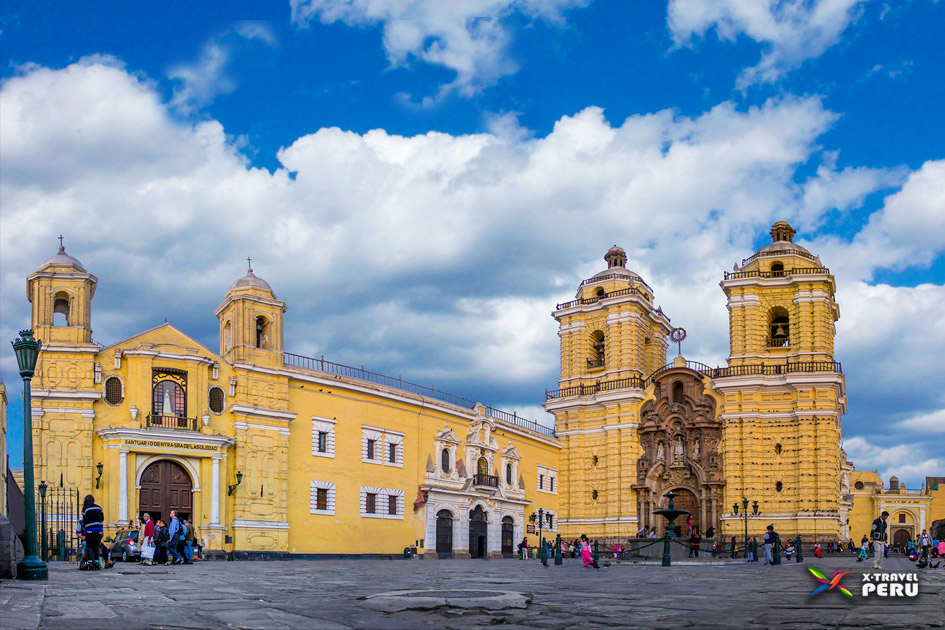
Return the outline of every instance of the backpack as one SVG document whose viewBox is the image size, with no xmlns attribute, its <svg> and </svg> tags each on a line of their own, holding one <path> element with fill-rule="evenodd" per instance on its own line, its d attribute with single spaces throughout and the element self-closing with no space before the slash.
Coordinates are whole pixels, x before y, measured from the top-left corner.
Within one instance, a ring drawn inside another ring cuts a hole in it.
<svg viewBox="0 0 945 630">
<path fill-rule="evenodd" d="M 187 529 L 184 523 L 180 521 L 180 531 L 179 536 L 182 540 L 183 539 L 185 538 L 187 533 Z"/>
</svg>

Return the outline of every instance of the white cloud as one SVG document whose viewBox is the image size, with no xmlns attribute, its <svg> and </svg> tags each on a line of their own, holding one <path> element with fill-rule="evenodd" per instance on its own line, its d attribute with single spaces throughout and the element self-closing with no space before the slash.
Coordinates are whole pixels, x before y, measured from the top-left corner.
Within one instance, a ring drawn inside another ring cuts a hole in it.
<svg viewBox="0 0 945 630">
<path fill-rule="evenodd" d="M 392 373 L 486 401 L 534 408 L 558 378 L 558 340 L 550 313 L 556 303 L 571 299 L 580 280 L 603 268 L 602 254 L 615 242 L 628 249 L 629 264 L 655 288 L 657 303 L 690 334 L 682 350 L 691 359 L 720 364 L 728 353 L 727 315 L 718 282 L 722 272 L 755 250 L 756 237 L 780 218 L 815 226 L 833 208 L 848 209 L 900 176 L 894 169 L 836 169 L 830 155 L 808 181 L 796 182 L 798 168 L 819 159 L 818 139 L 837 119 L 817 98 L 778 98 L 741 112 L 728 102 L 692 118 L 667 110 L 610 123 L 595 106 L 561 118 L 543 138 L 519 132 L 509 117 L 495 127 L 503 133 L 456 136 L 434 132 L 405 138 L 378 129 L 360 134 L 329 127 L 301 137 L 278 153 L 283 167 L 273 172 L 251 167 L 217 121 L 188 124 L 171 115 L 150 83 L 112 63 L 83 62 L 59 70 L 29 67 L 0 86 L 0 192 L 4 201 L 0 224 L 0 337 L 10 340 L 29 318 L 23 279 L 55 250 L 57 234 L 65 233 L 67 249 L 101 279 L 93 306 L 94 337 L 109 343 L 168 319 L 213 347 L 218 339 L 213 311 L 251 254 L 256 270 L 288 304 L 286 349 Z M 894 423 L 945 404 L 918 374 L 936 374 L 935 358 L 944 355 L 943 286 L 893 287 L 865 283 L 873 268 L 866 260 L 837 275 L 843 317 L 838 324 L 838 358 L 844 361 L 851 395 L 870 400 L 869 419 L 848 416 L 847 434 L 887 436 Z M 873 264 L 939 256 L 935 238 L 921 231 L 935 222 L 934 203 L 942 174 L 935 162 L 915 171 L 853 241 L 815 241 L 811 245 L 835 271 L 865 243 L 884 242 L 899 253 L 891 259 L 878 252 Z M 8 353 L 0 367 L 13 379 Z"/>
<path fill-rule="evenodd" d="M 230 93 L 237 87 L 235 81 L 227 75 L 227 69 L 232 53 L 232 36 L 245 40 L 257 40 L 273 47 L 276 43 L 276 39 L 270 28 L 264 23 L 252 21 L 242 21 L 208 41 L 202 48 L 199 58 L 193 63 L 175 66 L 168 71 L 168 77 L 177 81 L 170 104 L 174 108 L 184 114 L 190 114 L 212 102 L 217 96 Z"/>
<path fill-rule="evenodd" d="M 945 409 L 940 409 L 935 411 L 914 416 L 900 423 L 901 427 L 906 429 L 919 431 L 926 434 L 945 433 Z"/>
<path fill-rule="evenodd" d="M 456 79 L 441 87 L 437 96 L 456 92 L 467 97 L 493 85 L 501 78 L 517 71 L 517 65 L 509 56 L 507 48 L 512 35 L 503 20 L 516 12 L 530 18 L 561 24 L 565 10 L 586 5 L 588 0 L 405 0 L 290 0 L 293 23 L 304 28 L 315 18 L 326 24 L 341 22 L 351 26 L 383 25 L 383 43 L 391 66 L 406 66 L 414 59 L 446 68 L 456 73 Z M 435 97 L 428 97 L 423 101 L 428 104 L 434 102 Z"/>
<path fill-rule="evenodd" d="M 667 12 L 667 22 L 676 45 L 689 45 L 694 38 L 701 37 L 714 28 L 720 40 L 735 40 L 742 34 L 763 45 L 762 57 L 757 65 L 743 71 L 737 82 L 739 89 L 758 83 L 773 83 L 787 72 L 798 67 L 806 60 L 818 57 L 838 42 L 842 34 L 857 16 L 859 5 L 866 0 L 770 0 L 766 1 L 722 0 L 670 0 Z"/>
<path fill-rule="evenodd" d="M 871 443 L 862 437 L 845 438 L 843 446 L 850 460 L 854 462 L 859 470 L 877 470 L 882 479 L 887 483 L 890 476 L 896 476 L 910 488 L 917 489 L 927 476 L 940 476 L 945 465 L 945 459 L 937 458 L 927 458 L 915 444 L 885 444 Z"/>
</svg>

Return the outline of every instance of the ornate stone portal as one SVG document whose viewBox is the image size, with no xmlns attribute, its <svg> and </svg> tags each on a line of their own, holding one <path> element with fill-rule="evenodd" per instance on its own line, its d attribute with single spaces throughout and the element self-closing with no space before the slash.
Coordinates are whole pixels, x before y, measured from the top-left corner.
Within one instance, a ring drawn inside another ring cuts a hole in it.
<svg viewBox="0 0 945 630">
<path fill-rule="evenodd" d="M 655 381 L 655 398 L 645 402 L 641 409 L 640 442 L 643 453 L 638 461 L 636 482 L 637 510 L 641 524 L 662 529 L 666 523 L 652 513 L 660 507 L 661 496 L 672 490 L 680 494 L 688 509 L 692 512 L 693 524 L 704 530 L 711 525 L 718 529 L 724 478 L 718 447 L 722 434 L 721 424 L 716 417 L 716 400 L 705 392 L 701 374 L 684 367 L 674 367 L 660 374 Z"/>
</svg>

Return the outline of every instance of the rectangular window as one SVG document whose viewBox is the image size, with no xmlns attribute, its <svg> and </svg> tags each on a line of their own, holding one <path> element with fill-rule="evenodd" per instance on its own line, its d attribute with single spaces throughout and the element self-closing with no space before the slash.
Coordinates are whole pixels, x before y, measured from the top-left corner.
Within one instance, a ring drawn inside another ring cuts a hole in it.
<svg viewBox="0 0 945 630">
<path fill-rule="evenodd" d="M 327 452 L 328 432 L 319 431 L 318 433 L 317 444 L 318 452 L 323 453 Z"/>
<path fill-rule="evenodd" d="M 334 458 L 335 436 L 335 428 L 336 420 L 333 418 L 324 418 L 313 416 L 313 431 L 312 454 L 319 457 Z"/>
<path fill-rule="evenodd" d="M 311 514 L 330 515 L 334 515 L 335 493 L 335 484 L 331 482 L 317 481 L 311 481 L 310 510 Z"/>
<path fill-rule="evenodd" d="M 549 491 L 554 492 L 554 488 L 555 478 L 553 477 L 549 477 Z"/>
<path fill-rule="evenodd" d="M 376 440 L 369 439 L 367 442 L 367 459 L 371 460 L 375 459 L 375 448 Z"/>
<path fill-rule="evenodd" d="M 368 518 L 404 520 L 404 490 L 367 486 L 361 486 L 360 490 L 361 504 L 361 516 Z"/>
<path fill-rule="evenodd" d="M 539 479 L 538 486 L 539 490 L 543 490 L 544 488 L 544 476 L 545 475 L 541 474 L 539 475 Z"/>
<path fill-rule="evenodd" d="M 538 482 L 538 490 L 547 493 L 556 494 L 556 484 L 557 470 L 548 468 L 539 465 L 537 470 Z"/>
<path fill-rule="evenodd" d="M 388 445 L 388 462 L 393 464 L 397 464 L 397 444 L 392 443 Z"/>
<path fill-rule="evenodd" d="M 550 512 L 546 514 L 547 520 L 547 525 L 548 529 L 553 529 L 553 516 Z"/>
<path fill-rule="evenodd" d="M 397 510 L 398 498 L 395 496 L 388 496 L 388 515 L 397 515 L 398 511 Z"/>
<path fill-rule="evenodd" d="M 366 513 L 371 514 L 376 514 L 376 499 L 377 495 L 373 493 L 368 493 L 366 497 L 365 508 Z"/>
</svg>

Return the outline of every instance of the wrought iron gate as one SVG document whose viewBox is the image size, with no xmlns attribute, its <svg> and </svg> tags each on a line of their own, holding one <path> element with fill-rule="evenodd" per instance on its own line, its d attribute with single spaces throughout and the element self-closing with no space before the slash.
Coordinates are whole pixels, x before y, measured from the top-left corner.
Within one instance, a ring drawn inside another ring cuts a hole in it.
<svg viewBox="0 0 945 630">
<path fill-rule="evenodd" d="M 37 541 L 40 546 L 41 557 L 45 562 L 51 559 L 68 560 L 79 553 L 81 545 L 75 530 L 80 514 L 80 503 L 79 490 L 62 486 L 54 487 L 46 486 L 45 492 L 37 488 Z"/>
</svg>

